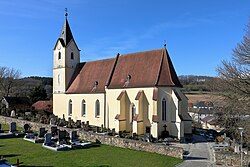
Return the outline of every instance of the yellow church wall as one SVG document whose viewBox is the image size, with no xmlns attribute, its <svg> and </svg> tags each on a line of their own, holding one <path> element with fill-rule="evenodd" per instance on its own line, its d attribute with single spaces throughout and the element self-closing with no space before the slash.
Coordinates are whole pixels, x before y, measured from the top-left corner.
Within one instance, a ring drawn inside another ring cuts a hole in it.
<svg viewBox="0 0 250 167">
<path fill-rule="evenodd" d="M 158 90 L 158 97 L 157 104 L 159 107 L 157 109 L 157 114 L 159 117 L 158 130 L 158 134 L 162 134 L 161 133 L 164 129 L 163 125 L 167 125 L 167 132 L 168 130 L 171 136 L 172 129 L 171 131 L 171 115 L 174 105 L 173 106 L 172 95 L 172 88 L 163 87 L 159 87 Z M 167 116 L 167 120 L 165 121 L 162 120 L 162 102 L 163 98 L 165 98 L 167 102 L 167 108 L 166 106 Z"/>
<path fill-rule="evenodd" d="M 53 114 L 59 117 L 59 118 L 63 118 L 63 113 L 66 117 L 67 110 L 67 106 L 66 102 L 65 98 L 66 100 L 66 95 L 64 94 L 53 94 Z"/>
<path fill-rule="evenodd" d="M 153 94 L 153 88 L 145 88 L 115 89 L 106 89 L 106 94 L 53 94 L 53 106 L 54 114 L 62 118 L 64 114 L 66 120 L 70 117 L 74 120 L 88 121 L 92 125 L 101 126 L 102 124 L 106 127 L 112 129 L 113 127 L 117 131 L 126 131 L 136 133 L 140 135 L 145 133 L 147 127 L 151 127 L 151 133 L 153 137 L 158 137 L 164 129 L 163 126 L 167 124 L 167 129 L 171 135 L 179 138 L 183 136 L 185 131 L 191 131 L 191 129 L 186 130 L 185 126 L 189 122 L 184 122 L 181 126 L 181 121 L 179 115 L 185 112 L 186 102 L 186 97 L 178 90 L 179 97 L 180 95 L 182 99 L 180 102 L 173 91 L 173 88 L 160 87 L 158 91 L 158 100 L 156 101 L 152 100 Z M 162 121 L 161 110 L 161 103 L 163 98 L 166 98 L 167 102 L 167 121 Z M 95 103 L 97 99 L 100 101 L 100 116 L 95 118 Z M 136 114 L 138 114 L 137 121 L 132 120 L 132 105 L 134 104 L 136 108 Z M 82 116 L 82 101 L 85 100 L 86 108 L 86 115 Z M 68 115 L 68 108 L 70 98 L 72 101 L 72 115 Z M 152 115 L 158 115 L 159 121 L 158 123 L 152 121 Z M 127 90 L 120 100 L 117 100 L 117 98 L 123 90 Z M 138 100 L 134 100 L 139 91 L 143 90 L 142 94 Z M 115 119 L 118 113 L 120 115 L 119 120 Z"/>
<path fill-rule="evenodd" d="M 181 100 L 179 105 L 180 105 L 179 109 L 180 108 L 179 112 L 180 111 L 179 113 L 185 117 L 185 120 L 188 116 L 189 117 L 191 118 L 188 113 L 188 98 L 179 90 L 181 89 L 176 89 L 176 90 L 178 93 L 182 100 Z M 184 127 L 183 132 L 185 134 L 192 134 L 192 122 L 191 120 L 189 121 L 182 121 L 183 123 L 183 129 Z"/>
<path fill-rule="evenodd" d="M 143 122 L 138 124 L 137 121 L 132 121 L 132 104 L 134 104 L 136 108 L 136 114 L 140 114 L 138 116 L 138 120 L 140 120 L 144 117 L 149 117 L 144 119 L 148 120 L 147 125 L 151 126 L 149 119 L 150 120 L 152 121 L 152 115 L 154 112 L 154 106 L 152 98 L 153 96 L 153 88 L 130 88 L 128 89 L 106 89 L 107 103 L 108 119 L 109 117 L 108 123 L 108 127 L 112 128 L 114 127 L 117 131 L 121 130 L 119 128 L 119 121 L 115 119 L 116 115 L 120 113 L 120 118 L 123 119 L 125 114 L 126 124 L 124 120 L 123 122 L 122 120 L 122 129 L 131 130 L 132 125 L 133 127 L 133 132 L 138 133 L 138 128 L 143 128 L 145 127 Z M 144 94 L 140 97 L 142 100 L 147 100 L 148 103 L 146 103 L 140 102 L 141 99 L 137 100 L 135 100 L 136 95 L 137 95 L 140 90 L 143 90 Z M 117 100 L 117 98 L 123 90 L 126 90 L 126 94 L 124 94 L 121 100 Z M 141 133 L 145 131 L 145 129 L 139 129 L 139 133 Z M 130 123 L 133 122 L 133 125 Z M 126 129 L 124 126 L 126 125 Z M 144 113 L 147 112 L 147 114 Z"/>
<path fill-rule="evenodd" d="M 158 94 L 158 113 L 160 121 L 158 125 L 158 133 L 160 133 L 164 130 L 163 126 L 166 125 L 167 125 L 167 130 L 169 131 L 170 135 L 175 136 L 179 138 L 184 136 L 184 131 L 186 130 L 185 125 L 183 126 L 181 126 L 181 120 L 179 116 L 179 115 L 183 115 L 183 112 L 187 112 L 187 99 L 184 94 L 180 91 L 180 88 L 163 87 L 159 87 Z M 167 121 L 162 121 L 162 112 L 161 114 L 162 108 L 161 103 L 163 98 L 166 98 L 167 100 Z M 174 88 L 176 92 L 177 92 L 181 99 L 181 101 L 180 102 L 178 98 L 175 94 L 173 90 Z"/>
<path fill-rule="evenodd" d="M 64 113 L 66 121 L 70 116 L 74 121 L 78 120 L 85 121 L 83 122 L 89 121 L 89 124 L 93 125 L 98 126 L 104 125 L 104 110 L 105 106 L 104 101 L 104 94 L 54 94 L 53 97 L 53 110 L 54 114 L 60 116 L 58 117 L 62 118 Z M 95 114 L 95 106 L 97 98 L 99 100 L 100 104 L 100 115 L 96 117 Z M 68 111 L 69 101 L 72 100 L 72 115 L 68 115 Z M 86 113 L 83 117 L 82 112 L 82 103 L 84 99 L 86 106 Z"/>
</svg>

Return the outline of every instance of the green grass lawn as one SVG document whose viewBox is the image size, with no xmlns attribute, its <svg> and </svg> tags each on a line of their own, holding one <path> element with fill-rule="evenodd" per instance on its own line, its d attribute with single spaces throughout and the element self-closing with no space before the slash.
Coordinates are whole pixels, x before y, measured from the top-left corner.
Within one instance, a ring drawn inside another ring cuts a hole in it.
<svg viewBox="0 0 250 167">
<path fill-rule="evenodd" d="M 174 158 L 162 155 L 145 152 L 126 149 L 103 145 L 99 147 L 94 147 L 87 149 L 83 149 L 73 150 L 58 152 L 52 151 L 42 147 L 41 144 L 36 144 L 26 141 L 21 138 L 15 138 L 11 139 L 0 139 L 0 155 L 4 156 L 6 160 L 12 164 L 15 164 L 18 158 L 22 166 L 57 166 L 70 167 L 74 166 L 101 167 L 99 166 L 105 167 L 109 166 L 118 167 L 122 166 L 126 167 L 130 166 L 139 167 L 153 167 L 151 166 L 160 167 L 171 167 L 183 161 L 180 159 Z"/>
</svg>

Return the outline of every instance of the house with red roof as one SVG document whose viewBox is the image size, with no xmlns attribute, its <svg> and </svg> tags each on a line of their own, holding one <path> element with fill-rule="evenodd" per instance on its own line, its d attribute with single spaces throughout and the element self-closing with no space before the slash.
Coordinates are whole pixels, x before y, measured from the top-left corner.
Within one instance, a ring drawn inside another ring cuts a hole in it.
<svg viewBox="0 0 250 167">
<path fill-rule="evenodd" d="M 166 47 L 154 50 L 125 54 L 118 54 L 112 58 L 87 62 L 80 62 L 80 51 L 74 39 L 66 16 L 63 28 L 54 48 L 53 81 L 53 113 L 60 117 L 70 118 L 74 120 L 89 121 L 89 124 L 97 126 L 103 126 L 111 129 L 115 128 L 115 131 L 125 131 L 142 135 L 149 132 L 154 137 L 162 137 L 163 131 L 167 130 L 171 136 L 181 139 L 184 135 L 192 133 L 191 126 L 192 120 L 188 113 L 188 98 L 179 90 L 182 86 L 178 78 Z"/>
<path fill-rule="evenodd" d="M 32 108 L 35 110 L 44 112 L 48 114 L 53 114 L 53 104 L 52 100 L 40 100 L 38 101 L 33 104 L 32 103 Z"/>
</svg>

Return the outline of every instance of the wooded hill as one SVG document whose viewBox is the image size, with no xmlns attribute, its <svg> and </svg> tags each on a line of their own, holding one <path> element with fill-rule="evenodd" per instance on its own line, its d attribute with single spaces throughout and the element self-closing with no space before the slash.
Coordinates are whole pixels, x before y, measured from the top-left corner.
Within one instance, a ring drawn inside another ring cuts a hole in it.
<svg viewBox="0 0 250 167">
<path fill-rule="evenodd" d="M 37 94 L 37 96 L 41 95 L 43 97 L 41 98 L 50 99 L 52 98 L 53 81 L 52 78 L 48 77 L 43 77 L 33 76 L 31 77 L 27 77 L 15 80 L 15 83 L 13 87 L 10 92 L 10 96 L 26 96 L 31 97 L 35 95 L 33 94 Z M 196 92 L 201 93 L 208 92 L 212 92 L 211 86 L 214 81 L 216 78 L 215 77 L 205 76 L 186 75 L 182 75 L 178 77 L 183 86 L 182 91 L 185 93 L 192 93 Z M 46 96 L 45 98 L 44 92 L 45 90 Z"/>
</svg>

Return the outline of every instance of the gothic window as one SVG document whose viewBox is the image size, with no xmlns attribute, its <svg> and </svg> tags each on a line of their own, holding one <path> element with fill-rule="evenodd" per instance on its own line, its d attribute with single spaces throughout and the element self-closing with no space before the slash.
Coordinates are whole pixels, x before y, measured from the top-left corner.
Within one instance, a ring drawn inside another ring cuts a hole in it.
<svg viewBox="0 0 250 167">
<path fill-rule="evenodd" d="M 162 120 L 165 121 L 167 120 L 167 115 L 166 104 L 166 100 L 167 99 L 163 98 L 162 103 Z"/>
<path fill-rule="evenodd" d="M 71 116 L 72 114 L 72 100 L 70 98 L 68 106 L 68 115 Z"/>
<path fill-rule="evenodd" d="M 86 104 L 85 100 L 82 100 L 82 106 L 81 115 L 84 116 L 86 115 Z"/>
<path fill-rule="evenodd" d="M 74 59 L 74 54 L 75 53 L 71 52 L 71 59 Z"/>
<path fill-rule="evenodd" d="M 134 120 L 136 113 L 136 108 L 134 104 L 133 103 L 132 110 L 132 120 Z"/>
<path fill-rule="evenodd" d="M 61 52 L 59 52 L 58 55 L 58 59 L 61 59 Z"/>
<path fill-rule="evenodd" d="M 96 100 L 95 105 L 95 117 L 99 117 L 100 115 L 100 104 L 99 100 Z"/>
</svg>

